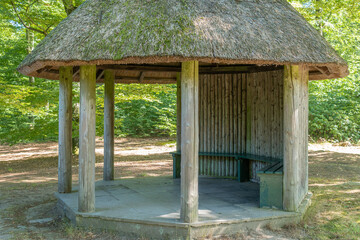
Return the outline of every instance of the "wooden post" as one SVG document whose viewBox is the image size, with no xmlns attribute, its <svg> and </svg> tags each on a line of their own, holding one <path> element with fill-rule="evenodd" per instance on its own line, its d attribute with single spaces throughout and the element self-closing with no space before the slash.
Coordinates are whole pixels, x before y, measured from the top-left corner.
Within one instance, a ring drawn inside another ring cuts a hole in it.
<svg viewBox="0 0 360 240">
<path fill-rule="evenodd" d="M 176 138 L 177 136 L 176 145 L 176 150 L 177 152 L 181 152 L 181 76 L 179 72 L 177 75 L 177 133 Z M 177 155 L 175 157 L 174 166 L 173 166 L 175 169 L 173 178 L 180 178 L 181 172 L 181 156 Z"/>
<path fill-rule="evenodd" d="M 284 87 L 283 91 L 284 113 L 284 167 L 283 190 L 283 209 L 289 211 L 296 211 L 299 205 L 307 193 L 307 174 L 308 176 L 307 167 L 307 118 L 306 120 L 308 110 L 307 106 L 308 76 L 308 71 L 307 67 L 294 65 L 291 66 L 287 65 L 284 70 Z"/>
<path fill-rule="evenodd" d="M 181 221 L 188 223 L 196 222 L 198 219 L 198 143 L 199 139 L 198 122 L 198 91 L 199 79 L 198 72 L 199 70 L 197 61 L 182 62 L 181 83 L 181 110 L 182 108 L 181 117 L 181 147 L 182 151 L 181 158 L 181 210 L 180 214 L 181 216 Z"/>
<path fill-rule="evenodd" d="M 177 138 L 176 147 L 176 151 L 181 151 L 181 77 L 180 73 L 178 74 L 177 75 Z"/>
<path fill-rule="evenodd" d="M 95 211 L 95 127 L 96 91 L 96 65 L 87 65 L 85 66 L 80 66 L 80 116 L 79 149 L 79 196 L 78 207 L 79 212 L 91 212 Z"/>
<path fill-rule="evenodd" d="M 115 84 L 114 83 L 115 75 L 113 70 L 105 70 L 104 75 L 105 88 L 104 105 L 104 162 L 103 179 L 106 181 L 114 180 L 114 88 Z"/>
<path fill-rule="evenodd" d="M 60 67 L 59 72 L 60 76 L 59 89 L 59 138 L 58 142 L 59 146 L 58 163 L 58 193 L 70 193 L 72 190 L 72 83 L 73 67 Z"/>
</svg>

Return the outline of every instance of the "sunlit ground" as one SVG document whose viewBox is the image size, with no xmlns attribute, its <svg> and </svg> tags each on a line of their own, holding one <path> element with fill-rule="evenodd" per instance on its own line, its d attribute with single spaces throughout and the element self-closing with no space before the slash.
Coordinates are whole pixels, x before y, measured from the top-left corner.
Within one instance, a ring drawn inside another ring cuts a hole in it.
<svg viewBox="0 0 360 240">
<path fill-rule="evenodd" d="M 355 151 L 353 147 L 349 149 L 336 147 L 334 152 L 320 150 L 316 151 L 309 151 L 309 188 L 314 194 L 312 201 L 313 203 L 308 212 L 304 220 L 304 225 L 309 238 L 318 239 L 360 239 L 360 151 Z"/>
<path fill-rule="evenodd" d="M 57 143 L 32 144 L 11 146 L 0 146 L 0 239 L 12 238 L 19 239 L 120 239 L 112 233 L 96 233 L 91 231 L 74 228 L 66 220 L 57 220 L 53 211 L 56 202 L 53 194 L 57 188 Z M 223 239 L 333 239 L 359 239 L 360 233 L 360 147 L 334 147 L 330 144 L 309 145 L 309 190 L 313 192 L 312 205 L 307 213 L 303 222 L 295 226 L 288 226 L 282 229 L 263 230 L 256 232 L 246 232 L 240 235 L 223 237 Z M 172 175 L 172 160 L 168 152 L 173 151 L 175 146 L 174 141 L 167 139 L 140 139 L 128 138 L 126 139 L 117 139 L 115 145 L 115 172 L 116 178 L 125 178 Z M 102 179 L 103 143 L 101 139 L 97 139 L 96 160 L 96 179 Z M 78 173 L 77 158 L 74 156 L 73 177 L 74 184 L 78 181 Z M 55 218 L 55 220 L 41 224 L 30 224 L 31 219 Z"/>
</svg>

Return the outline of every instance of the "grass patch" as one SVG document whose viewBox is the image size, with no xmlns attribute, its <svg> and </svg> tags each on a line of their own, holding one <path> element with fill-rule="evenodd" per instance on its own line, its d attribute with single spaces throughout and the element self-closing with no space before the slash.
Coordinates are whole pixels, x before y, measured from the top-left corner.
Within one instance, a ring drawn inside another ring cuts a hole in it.
<svg viewBox="0 0 360 240">
<path fill-rule="evenodd" d="M 154 143 L 155 146 L 163 146 L 170 145 L 174 145 L 176 144 L 176 140 L 169 140 L 167 141 L 159 141 Z"/>
<path fill-rule="evenodd" d="M 359 239 L 360 233 L 360 156 L 355 154 L 342 154 L 330 152 L 323 152 L 319 154 L 315 152 L 310 154 L 309 161 L 309 181 L 310 185 L 309 189 L 313 194 L 312 203 L 299 227 L 304 229 L 306 235 L 301 238 L 308 239 L 324 240 L 327 239 L 344 239 L 349 240 L 354 239 Z"/>
</svg>

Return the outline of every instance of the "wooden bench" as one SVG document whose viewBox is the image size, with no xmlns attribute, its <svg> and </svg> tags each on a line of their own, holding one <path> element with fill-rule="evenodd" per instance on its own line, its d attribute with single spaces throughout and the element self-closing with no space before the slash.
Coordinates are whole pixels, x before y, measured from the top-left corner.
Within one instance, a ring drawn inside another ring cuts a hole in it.
<svg viewBox="0 0 360 240">
<path fill-rule="evenodd" d="M 281 209 L 283 208 L 283 161 L 279 161 L 272 164 L 261 169 L 257 171 L 257 174 L 260 178 L 260 207 L 274 208 Z"/>
<path fill-rule="evenodd" d="M 223 153 L 203 152 L 198 152 L 199 156 L 222 157 L 229 157 L 233 158 L 238 162 L 237 167 L 238 165 L 237 172 L 237 180 L 240 182 L 249 181 L 249 160 L 259 161 L 273 163 L 281 162 L 282 160 L 280 159 L 261 156 L 257 155 L 240 153 Z M 181 164 L 181 152 L 171 152 L 173 159 L 173 178 L 179 178 L 180 176 Z"/>
</svg>

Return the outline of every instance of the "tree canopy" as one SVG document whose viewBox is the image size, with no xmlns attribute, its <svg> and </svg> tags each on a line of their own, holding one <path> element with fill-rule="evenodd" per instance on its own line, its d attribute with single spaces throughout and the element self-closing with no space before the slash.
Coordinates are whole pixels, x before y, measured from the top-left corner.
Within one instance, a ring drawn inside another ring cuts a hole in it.
<svg viewBox="0 0 360 240">
<path fill-rule="evenodd" d="M 84 0 L 1 0 L 0 6 L 0 142 L 11 143 L 34 141 L 56 140 L 58 128 L 57 118 L 58 106 L 58 81 L 39 79 L 32 80 L 18 73 L 15 69 L 29 51 L 47 35 L 57 24 L 81 4 Z M 350 74 L 346 79 L 330 80 L 311 82 L 309 86 L 310 93 L 309 98 L 309 135 L 314 140 L 321 138 L 334 141 L 349 141 L 358 142 L 360 138 L 360 2 L 356 0 L 290 0 L 291 4 L 312 24 L 349 64 Z M 117 136 L 129 136 L 174 135 L 176 127 L 176 87 L 172 85 L 116 85 L 115 132 Z M 97 135 L 102 136 L 103 86 L 98 85 L 97 90 Z M 79 100 L 79 83 L 73 83 L 74 105 L 75 110 Z M 78 123 L 78 116 L 75 111 L 74 117 L 74 134 L 77 135 Z"/>
<path fill-rule="evenodd" d="M 323 36 L 338 52 L 349 64 L 350 75 L 344 79 L 328 80 L 315 82 L 311 82 L 309 86 L 309 106 L 310 110 L 309 121 L 309 134 L 315 140 L 322 138 L 335 141 L 349 141 L 358 142 L 360 138 L 360 34 L 360 2 L 356 0 L 346 0 L 342 1 L 328 0 L 301 0 L 299 1 L 290 1 L 303 15 Z"/>
</svg>

